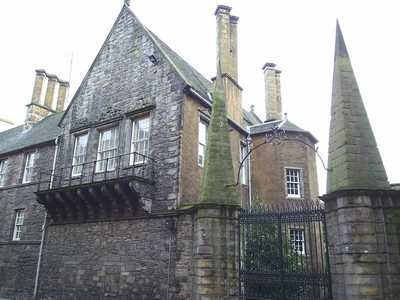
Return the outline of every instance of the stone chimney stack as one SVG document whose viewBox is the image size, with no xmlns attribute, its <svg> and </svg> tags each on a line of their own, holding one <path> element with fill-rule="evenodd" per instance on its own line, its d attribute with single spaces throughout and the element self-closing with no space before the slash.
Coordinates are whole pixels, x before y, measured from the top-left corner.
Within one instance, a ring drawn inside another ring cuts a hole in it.
<svg viewBox="0 0 400 300">
<path fill-rule="evenodd" d="M 53 113 L 63 111 L 65 99 L 67 95 L 69 84 L 68 82 L 61 80 L 55 75 L 48 74 L 44 69 L 35 70 L 36 74 L 34 85 L 31 102 L 27 106 L 28 108 L 25 123 L 26 128 L 29 129 L 34 124 Z"/>
<path fill-rule="evenodd" d="M 55 75 L 51 74 L 47 74 L 48 81 L 46 93 L 45 98 L 44 106 L 53 110 L 54 110 L 54 105 L 56 102 L 57 98 L 55 100 L 55 96 L 57 97 L 59 84 L 58 83 L 58 77 Z"/>
<path fill-rule="evenodd" d="M 281 94 L 280 75 L 281 71 L 276 69 L 276 64 L 272 63 L 265 63 L 263 67 L 265 84 L 265 91 L 266 113 L 266 121 L 278 120 L 282 119 L 282 107 Z"/>
<path fill-rule="evenodd" d="M 59 112 L 64 111 L 65 101 L 68 95 L 69 86 L 69 82 L 65 81 L 59 79 L 59 85 L 58 96 L 57 100 L 56 111 Z"/>
<path fill-rule="evenodd" d="M 222 5 L 219 5 L 215 12 L 217 24 L 217 63 L 220 62 L 221 74 L 226 74 L 236 81 L 238 81 L 238 67 L 237 48 L 237 29 L 238 17 L 230 15 L 231 7 Z"/>
<path fill-rule="evenodd" d="M 228 117 L 237 123 L 241 125 L 243 124 L 241 109 L 241 93 L 242 89 L 238 83 L 238 49 L 237 26 L 239 18 L 230 14 L 231 10 L 231 7 L 222 5 L 218 5 L 215 12 L 217 27 L 217 67 L 220 71 L 227 103 L 226 106 Z"/>
</svg>

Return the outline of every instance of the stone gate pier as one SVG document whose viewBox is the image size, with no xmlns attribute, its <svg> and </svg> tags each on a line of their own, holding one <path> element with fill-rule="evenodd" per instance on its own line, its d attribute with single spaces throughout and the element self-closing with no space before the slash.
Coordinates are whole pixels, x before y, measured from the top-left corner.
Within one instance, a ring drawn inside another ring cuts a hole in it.
<svg viewBox="0 0 400 300">
<path fill-rule="evenodd" d="M 385 170 L 373 133 L 359 90 L 339 24 L 337 25 L 330 130 L 327 185 L 327 194 L 321 198 L 325 203 L 327 218 L 327 231 L 329 246 L 333 292 L 334 300 L 365 299 L 400 299 L 400 191 L 396 190 L 389 184 Z"/>
</svg>

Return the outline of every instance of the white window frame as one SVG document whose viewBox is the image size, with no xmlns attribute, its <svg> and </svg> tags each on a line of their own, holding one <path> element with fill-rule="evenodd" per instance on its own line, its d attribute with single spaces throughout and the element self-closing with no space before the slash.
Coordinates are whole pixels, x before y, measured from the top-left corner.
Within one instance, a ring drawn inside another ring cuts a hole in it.
<svg viewBox="0 0 400 300">
<path fill-rule="evenodd" d="M 7 167 L 8 161 L 7 159 L 3 159 L 1 160 L 0 161 L 0 187 L 4 187 L 5 186 L 7 171 Z"/>
<path fill-rule="evenodd" d="M 99 131 L 99 139 L 97 155 L 96 168 L 96 173 L 115 170 L 115 165 L 118 148 L 118 133 L 119 135 L 118 127 L 112 127 Z M 103 139 L 106 133 L 111 132 L 110 144 L 107 149 L 103 149 Z M 112 135 L 115 134 L 114 140 Z M 106 167 L 107 158 L 108 158 L 108 162 Z M 114 144 L 111 143 L 114 141 Z"/>
<path fill-rule="evenodd" d="M 290 228 L 289 231 L 289 235 L 291 250 L 299 255 L 305 255 L 305 230 L 302 228 Z"/>
<path fill-rule="evenodd" d="M 16 210 L 15 211 L 15 217 L 13 235 L 13 241 L 17 241 L 21 240 L 22 233 L 22 229 L 24 225 L 24 209 L 18 209 Z"/>
<path fill-rule="evenodd" d="M 71 175 L 74 177 L 79 176 L 83 175 L 82 174 L 83 165 L 85 162 L 87 147 L 88 137 L 88 133 L 82 133 L 84 134 L 75 135 L 74 148 L 73 156 L 72 161 L 72 166 Z M 79 147 L 81 144 L 81 139 L 85 139 L 83 147 Z"/>
<path fill-rule="evenodd" d="M 129 164 L 134 165 L 143 164 L 147 162 L 147 156 L 149 155 L 150 147 L 150 126 L 151 128 L 150 120 L 150 114 L 145 116 L 139 117 L 132 120 L 132 128 L 130 153 L 130 160 Z M 139 128 L 144 128 L 147 130 L 142 131 L 144 134 L 144 136 L 140 136 Z M 141 127 L 144 121 L 146 127 Z M 141 155 L 136 155 L 135 153 L 139 153 Z"/>
<path fill-rule="evenodd" d="M 285 167 L 285 191 L 286 189 L 287 198 L 301 198 L 302 196 L 302 170 L 301 168 L 289 167 Z M 292 173 L 293 174 L 289 174 L 289 172 L 292 172 Z M 298 174 L 294 174 L 293 172 L 295 172 Z M 297 193 L 296 190 L 296 186 L 297 188 Z"/>
<path fill-rule="evenodd" d="M 29 152 L 25 154 L 25 162 L 23 174 L 22 183 L 28 183 L 32 182 L 34 171 L 36 156 L 37 153 L 35 152 Z"/>
<path fill-rule="evenodd" d="M 207 143 L 207 138 L 208 132 L 207 134 L 208 128 L 208 123 L 200 117 L 198 124 L 198 153 L 197 160 L 198 166 L 203 168 L 204 167 L 206 151 Z M 201 140 L 202 137 L 201 130 L 205 130 L 204 135 L 204 140 Z"/>
<path fill-rule="evenodd" d="M 244 185 L 248 185 L 249 166 L 249 158 L 248 156 L 244 162 L 243 161 L 242 167 L 240 171 L 240 183 Z M 248 153 L 248 150 L 247 145 L 240 142 L 240 158 L 239 165 L 240 163 Z"/>
</svg>

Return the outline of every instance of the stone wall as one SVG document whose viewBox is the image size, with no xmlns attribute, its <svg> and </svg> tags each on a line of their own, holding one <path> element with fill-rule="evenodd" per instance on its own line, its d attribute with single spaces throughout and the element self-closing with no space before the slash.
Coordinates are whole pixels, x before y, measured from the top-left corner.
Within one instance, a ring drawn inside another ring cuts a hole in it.
<svg viewBox="0 0 400 300">
<path fill-rule="evenodd" d="M 6 183 L 6 187 L 0 188 L 0 234 L 0 297 L 16 297 L 19 299 L 31 299 L 33 291 L 41 234 L 41 229 L 44 219 L 44 209 L 36 201 L 36 197 L 34 193 L 37 189 L 37 183 L 21 184 L 24 165 L 24 159 L 26 151 L 38 151 L 36 163 L 37 168 L 42 167 L 46 169 L 50 168 L 53 162 L 54 150 L 54 145 L 50 144 L 38 148 L 22 150 L 7 156 L 8 162 L 8 174 Z M 13 234 L 15 219 L 15 209 L 24 209 L 24 224 L 20 241 L 13 241 Z M 39 177 L 34 175 L 35 182 Z"/>
<path fill-rule="evenodd" d="M 326 218 L 330 257 L 333 295 L 335 300 L 358 299 L 396 299 L 400 292 L 400 239 L 400 219 L 396 220 L 396 215 L 399 211 L 400 198 L 398 193 L 391 193 L 387 191 L 367 191 L 345 191 L 329 194 L 324 197 L 327 214 Z"/>
<path fill-rule="evenodd" d="M 311 149 L 300 142 L 292 141 L 282 141 L 280 145 L 268 144 L 261 146 L 251 154 L 251 161 L 253 188 L 253 196 L 263 201 L 270 203 L 276 201 L 280 201 L 287 199 L 286 184 L 285 167 L 301 168 L 303 175 L 303 200 L 315 199 L 318 195 L 318 186 L 316 169 L 315 152 Z M 265 135 L 256 135 L 252 137 L 253 146 L 255 147 L 265 141 Z M 309 144 L 313 143 L 305 136 L 301 134 L 301 140 Z M 293 138 L 299 134 L 287 133 L 289 138 Z"/>
<path fill-rule="evenodd" d="M 175 239 L 175 232 L 170 224 L 174 222 L 174 218 L 168 217 L 161 217 L 105 222 L 99 222 L 65 225 L 51 225 L 47 228 L 46 241 L 44 249 L 42 269 L 40 278 L 39 299 L 172 299 L 175 291 L 174 283 Z"/>
<path fill-rule="evenodd" d="M 183 93 L 184 84 L 182 80 L 145 31 L 143 27 L 128 9 L 123 9 L 112 30 L 77 92 L 61 124 L 64 131 L 60 159 L 57 163 L 57 168 L 71 167 L 75 135 L 85 132 L 89 133 L 86 162 L 96 160 L 100 130 L 110 126 L 117 126 L 119 131 L 118 154 L 130 153 L 132 121 L 145 112 L 150 115 L 150 156 L 156 159 L 156 188 L 154 192 L 153 210 L 164 210 L 175 206 L 178 193 L 178 172 L 179 168 L 181 107 L 184 98 Z M 149 59 L 151 55 L 156 58 L 156 64 Z"/>
<path fill-rule="evenodd" d="M 183 106 L 183 113 L 181 129 L 182 134 L 181 141 L 181 159 L 180 170 L 181 176 L 179 181 L 180 183 L 180 195 L 178 205 L 182 205 L 198 203 L 202 176 L 203 172 L 203 167 L 198 166 L 198 126 L 201 116 L 206 120 L 208 120 L 211 112 L 197 100 L 189 96 L 185 96 L 185 100 Z M 231 147 L 234 171 L 235 181 L 240 160 L 240 142 L 245 141 L 246 136 L 238 131 L 236 128 L 231 127 L 230 135 Z M 246 186 L 241 185 L 237 188 L 240 190 L 242 197 L 241 197 L 243 204 L 248 197 Z"/>
</svg>

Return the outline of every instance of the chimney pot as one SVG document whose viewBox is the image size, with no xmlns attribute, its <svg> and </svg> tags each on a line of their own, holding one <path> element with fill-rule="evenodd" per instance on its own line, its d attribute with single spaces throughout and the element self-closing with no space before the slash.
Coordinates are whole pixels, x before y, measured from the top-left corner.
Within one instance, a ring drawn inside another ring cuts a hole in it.
<svg viewBox="0 0 400 300">
<path fill-rule="evenodd" d="M 275 63 L 266 62 L 262 68 L 263 72 L 264 71 L 268 69 L 275 69 L 276 65 Z"/>
<path fill-rule="evenodd" d="M 230 16 L 230 23 L 233 24 L 237 24 L 239 19 L 239 17 L 237 16 Z"/>
<path fill-rule="evenodd" d="M 224 5 L 218 5 L 216 9 L 214 14 L 216 15 L 224 13 L 225 14 L 229 14 L 232 8 L 228 6 Z"/>
</svg>

